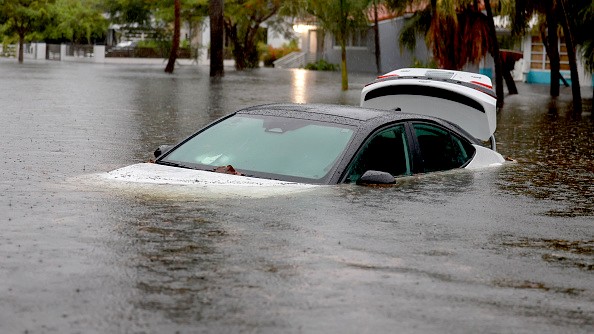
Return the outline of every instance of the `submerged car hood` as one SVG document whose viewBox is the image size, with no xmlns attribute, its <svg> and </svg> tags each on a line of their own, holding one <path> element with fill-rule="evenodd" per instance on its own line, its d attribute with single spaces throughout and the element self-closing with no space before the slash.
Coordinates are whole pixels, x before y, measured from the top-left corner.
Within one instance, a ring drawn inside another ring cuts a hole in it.
<svg viewBox="0 0 594 334">
<path fill-rule="evenodd" d="M 205 197 L 229 196 L 264 197 L 289 194 L 315 188 L 322 186 L 316 185 L 266 179 L 250 177 L 175 167 L 151 163 L 139 163 L 96 175 L 105 184 L 110 187 L 137 189 L 143 189 L 150 192 L 154 191 L 158 192 L 166 188 L 170 191 L 192 194 L 200 194 Z M 169 187 L 161 187 L 164 185 Z"/>
<path fill-rule="evenodd" d="M 152 163 L 139 163 L 114 170 L 106 173 L 104 177 L 108 179 L 130 182 L 189 185 L 207 185 L 230 186 L 277 186 L 281 185 L 290 186 L 314 186 L 306 184 L 250 177 L 200 170 L 181 168 Z"/>
</svg>

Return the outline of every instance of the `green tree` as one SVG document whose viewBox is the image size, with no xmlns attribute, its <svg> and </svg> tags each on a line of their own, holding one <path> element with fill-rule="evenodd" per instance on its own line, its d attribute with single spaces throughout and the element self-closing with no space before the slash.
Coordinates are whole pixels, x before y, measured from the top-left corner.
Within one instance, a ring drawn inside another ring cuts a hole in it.
<svg viewBox="0 0 594 334">
<path fill-rule="evenodd" d="M 308 0 L 306 6 L 306 12 L 315 17 L 323 30 L 332 34 L 340 46 L 341 52 L 341 58 L 342 90 L 348 90 L 348 76 L 346 56 L 346 47 L 348 38 L 355 33 L 369 28 L 367 16 L 370 0 Z"/>
<path fill-rule="evenodd" d="M 256 68 L 259 64 L 259 55 L 257 47 L 257 43 L 263 39 L 262 33 L 263 33 L 262 27 L 264 23 L 271 29 L 283 32 L 287 30 L 289 25 L 285 21 L 282 14 L 284 8 L 292 6 L 292 0 L 226 0 L 224 6 L 224 26 L 226 35 L 231 44 L 236 69 L 241 70 L 249 68 Z"/>
<path fill-rule="evenodd" d="M 99 0 L 56 0 L 56 2 L 48 7 L 49 21 L 44 32 L 46 38 L 57 40 L 66 40 L 82 44 L 86 43 L 90 44 L 95 40 L 103 40 L 108 27 L 108 20 L 103 16 L 103 12 L 99 5 Z"/>
<path fill-rule="evenodd" d="M 153 17 L 159 26 L 163 27 L 164 35 L 167 40 L 171 40 L 168 61 L 165 72 L 170 73 L 174 72 L 175 63 L 179 54 L 181 34 L 180 36 L 182 20 L 192 30 L 197 25 L 202 24 L 203 19 L 207 14 L 207 0 L 158 0 L 153 3 L 152 11 L 154 12 Z"/>
<path fill-rule="evenodd" d="M 48 12 L 48 4 L 51 4 L 50 0 L 0 0 L 0 18 L 4 18 L 2 22 L 2 30 L 6 36 L 10 37 L 15 36 L 18 38 L 19 49 L 18 56 L 18 62 L 23 64 L 24 58 L 24 42 L 43 37 L 41 33 L 46 25 L 49 17 Z"/>
<path fill-rule="evenodd" d="M 186 23 L 192 31 L 195 26 L 200 25 L 207 14 L 207 0 L 153 0 L 149 1 L 133 0 L 105 0 L 105 9 L 110 14 L 111 22 L 125 25 L 134 26 L 146 29 L 152 29 L 155 31 L 159 41 L 168 49 L 169 57 L 165 71 L 171 74 L 174 70 L 175 62 L 179 54 L 180 40 L 181 39 L 180 32 L 182 22 Z"/>
<path fill-rule="evenodd" d="M 104 0 L 104 7 L 110 17 L 110 21 L 117 24 L 130 24 L 135 23 L 141 26 L 150 26 L 150 20 L 154 9 L 155 1 L 133 0 Z"/>
</svg>

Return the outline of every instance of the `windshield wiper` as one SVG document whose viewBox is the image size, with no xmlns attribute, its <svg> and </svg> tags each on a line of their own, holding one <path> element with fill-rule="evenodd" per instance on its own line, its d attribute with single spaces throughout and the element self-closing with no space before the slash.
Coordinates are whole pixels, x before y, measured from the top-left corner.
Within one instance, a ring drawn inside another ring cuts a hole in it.
<svg viewBox="0 0 594 334">
<path fill-rule="evenodd" d="M 191 168 L 187 166 L 179 163 L 168 161 L 164 161 L 162 160 L 155 163 L 160 164 L 161 164 L 169 166 L 184 168 Z"/>
</svg>

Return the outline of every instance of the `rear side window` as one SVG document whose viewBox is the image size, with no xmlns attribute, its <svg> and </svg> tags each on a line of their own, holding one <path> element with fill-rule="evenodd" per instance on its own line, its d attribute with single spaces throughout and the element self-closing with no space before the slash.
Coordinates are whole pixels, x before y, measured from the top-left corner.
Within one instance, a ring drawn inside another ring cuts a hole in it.
<svg viewBox="0 0 594 334">
<path fill-rule="evenodd" d="M 423 163 L 423 172 L 441 171 L 463 167 L 471 159 L 474 154 L 474 148 L 471 144 L 455 135 L 449 131 L 440 127 L 434 125 L 423 123 L 416 123 L 412 125 L 419 145 L 421 158 Z"/>
<path fill-rule="evenodd" d="M 370 137 L 364 144 L 351 165 L 348 170 L 347 178 L 347 182 L 355 182 L 367 171 L 380 171 L 389 173 L 395 177 L 411 174 L 411 162 L 404 125 L 401 124 L 384 129 Z"/>
</svg>

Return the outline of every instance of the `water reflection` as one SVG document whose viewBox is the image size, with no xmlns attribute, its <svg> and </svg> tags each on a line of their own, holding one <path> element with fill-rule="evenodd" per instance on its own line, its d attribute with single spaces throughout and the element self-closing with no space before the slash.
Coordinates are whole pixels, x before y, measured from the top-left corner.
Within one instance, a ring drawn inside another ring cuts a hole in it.
<svg viewBox="0 0 594 334">
<path fill-rule="evenodd" d="M 203 310 L 207 310 L 221 287 L 217 285 L 218 270 L 224 257 L 220 248 L 230 236 L 222 223 L 218 222 L 209 209 L 202 204 L 193 202 L 178 202 L 163 200 L 156 202 L 152 199 L 137 198 L 129 205 L 148 209 L 128 218 L 119 231 L 125 238 L 132 241 L 132 249 L 126 249 L 126 253 L 130 255 L 129 264 L 135 270 L 133 283 L 139 291 L 138 298 L 133 297 L 129 302 L 142 310 L 162 310 L 167 318 L 174 320 L 188 319 L 200 317 Z"/>
<path fill-rule="evenodd" d="M 557 216 L 594 215 L 594 123 L 591 117 L 583 117 L 576 119 L 572 116 L 568 101 L 555 101 L 545 98 L 536 99 L 518 96 L 508 99 L 506 108 L 499 114 L 498 131 L 499 150 L 507 153 L 517 160 L 517 164 L 502 170 L 500 184 L 502 189 L 541 199 L 548 199 L 566 204 L 564 209 L 551 209 L 547 214 Z M 592 109 L 591 100 L 584 100 L 584 110 L 590 113 Z"/>
<path fill-rule="evenodd" d="M 354 203 L 359 203 L 384 209 L 389 211 L 391 205 L 399 201 L 408 201 L 412 200 L 417 203 L 434 204 L 438 204 L 447 201 L 456 196 L 470 193 L 475 191 L 475 178 L 479 176 L 483 177 L 479 172 L 464 170 L 455 170 L 452 171 L 398 178 L 397 177 L 395 185 L 345 186 L 338 187 L 341 195 Z M 481 183 L 485 183 L 484 178 Z"/>
<path fill-rule="evenodd" d="M 307 71 L 303 69 L 299 69 L 291 71 L 292 77 L 292 97 L 291 101 L 295 103 L 305 103 L 306 101 L 305 91 L 306 87 L 306 75 Z"/>
</svg>

